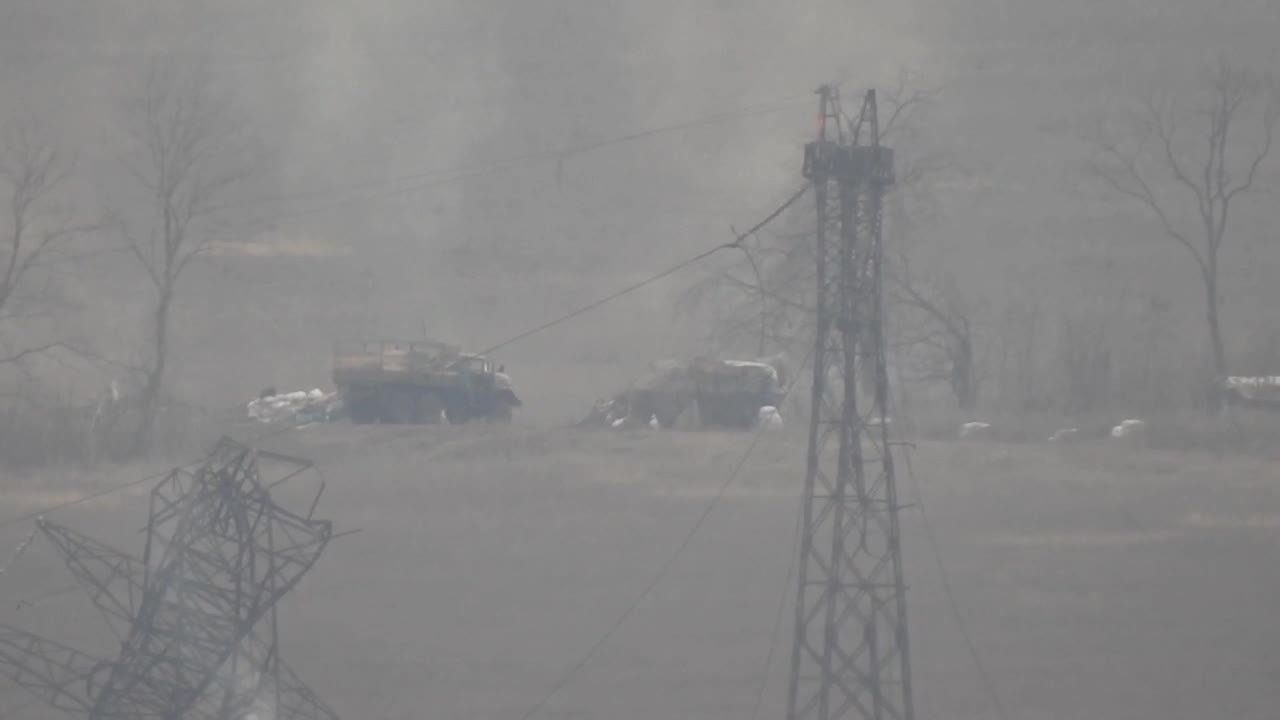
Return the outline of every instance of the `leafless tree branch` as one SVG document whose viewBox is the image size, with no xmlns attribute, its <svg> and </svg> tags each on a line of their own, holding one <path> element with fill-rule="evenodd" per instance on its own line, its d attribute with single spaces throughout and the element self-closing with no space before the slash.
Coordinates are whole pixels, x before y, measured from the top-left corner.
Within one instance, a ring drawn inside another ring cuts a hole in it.
<svg viewBox="0 0 1280 720">
<path fill-rule="evenodd" d="M 0 364 L 12 364 L 19 363 L 27 359 L 47 353 L 57 349 L 66 349 L 67 345 L 60 341 L 55 341 L 21 349 L 15 352 L 0 356 Z"/>
<path fill-rule="evenodd" d="M 1219 253 L 1226 237 L 1234 199 L 1254 189 L 1260 169 L 1273 150 L 1275 131 L 1280 119 L 1280 97 L 1273 86 L 1244 69 L 1219 60 L 1205 86 L 1209 98 L 1202 112 L 1189 115 L 1203 119 L 1202 135 L 1197 139 L 1192 135 L 1192 145 L 1204 147 L 1203 154 L 1187 152 L 1184 136 L 1178 132 L 1181 118 L 1188 114 L 1173 104 L 1144 100 L 1142 121 L 1135 130 L 1135 149 L 1125 153 L 1115 141 L 1099 140 L 1092 170 L 1112 192 L 1135 201 L 1155 216 L 1166 235 L 1191 254 L 1200 273 L 1205 291 L 1207 321 L 1217 376 L 1226 375 L 1227 365 L 1219 315 Z M 1155 176 L 1163 174 L 1195 198 L 1194 214 L 1200 229 L 1193 233 L 1181 227 L 1173 215 L 1177 207 L 1162 199 Z M 1261 136 L 1236 180 L 1232 169 L 1237 147 L 1247 147 L 1248 141 L 1238 133 L 1253 105 L 1260 104 Z M 1154 137 L 1159 146 L 1156 170 L 1147 170 L 1143 151 L 1148 137 Z M 1184 159 L 1198 154 L 1194 162 Z M 1100 154 L 1107 162 L 1097 161 Z"/>
<path fill-rule="evenodd" d="M 255 166 L 240 122 L 228 98 L 216 92 L 206 68 L 189 68 L 175 63 L 154 65 L 145 79 L 141 96 L 137 101 L 132 132 L 134 152 L 125 162 L 142 189 L 152 198 L 153 215 L 146 233 L 126 233 L 128 248 L 151 282 L 156 295 L 150 321 L 149 360 L 145 368 L 139 402 L 141 410 L 134 441 L 134 453 L 144 452 L 149 442 L 156 403 L 161 394 L 168 360 L 171 310 L 189 265 L 202 256 L 214 237 L 218 211 L 226 206 L 222 199 L 234 183 L 249 176 Z"/>
<path fill-rule="evenodd" d="M 1106 142 L 1101 145 L 1099 149 L 1102 154 L 1120 166 L 1118 171 L 1094 159 L 1091 163 L 1092 171 L 1114 192 L 1139 202 L 1158 219 L 1167 235 L 1179 243 L 1190 253 L 1201 270 L 1206 270 L 1206 262 L 1195 245 L 1188 236 L 1176 227 L 1165 208 L 1158 200 L 1149 181 L 1139 168 L 1135 154 L 1125 154 L 1114 143 Z"/>
<path fill-rule="evenodd" d="M 912 73 L 904 69 L 899 72 L 894 88 L 881 92 L 882 106 L 889 109 L 888 117 L 881 120 L 880 134 L 882 140 L 889 141 L 898 133 L 914 129 L 913 116 L 934 100 L 941 91 L 941 88 L 924 88 L 919 85 L 919 79 Z"/>
</svg>

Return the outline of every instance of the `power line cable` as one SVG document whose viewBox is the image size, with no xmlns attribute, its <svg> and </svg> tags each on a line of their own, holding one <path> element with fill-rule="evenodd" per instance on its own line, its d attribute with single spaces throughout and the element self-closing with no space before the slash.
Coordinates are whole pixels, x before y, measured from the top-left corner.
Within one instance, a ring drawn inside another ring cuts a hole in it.
<svg viewBox="0 0 1280 720">
<path fill-rule="evenodd" d="M 430 187 L 452 184 L 510 170 L 523 165 L 540 161 L 561 159 L 616 145 L 723 121 L 769 114 L 796 107 L 799 97 L 715 113 L 686 121 L 637 131 L 623 135 L 556 149 L 529 153 L 504 160 L 430 171 L 422 171 L 388 179 L 366 181 L 345 186 L 301 191 L 221 204 L 210 208 L 210 212 L 217 212 L 368 189 L 384 188 L 409 181 L 422 181 L 405 187 L 394 188 L 375 195 L 338 198 L 320 205 L 277 213 L 241 229 L 240 234 L 272 230 L 280 221 L 317 214 L 352 205 L 387 199 Z M 101 255 L 127 252 L 129 248 L 103 248 L 56 259 L 60 262 L 90 258 Z"/>
<path fill-rule="evenodd" d="M 16 604 L 15 609 L 20 611 L 26 608 L 34 608 L 42 605 L 45 601 L 77 591 L 83 591 L 83 587 L 78 584 L 64 586 L 37 595 L 20 599 Z"/>
<path fill-rule="evenodd" d="M 11 554 L 4 564 L 0 566 L 0 576 L 5 575 L 8 571 L 22 556 L 35 538 L 35 531 L 32 531 L 16 548 Z"/>
<path fill-rule="evenodd" d="M 427 178 L 424 182 L 406 187 L 393 189 L 379 195 L 348 197 L 318 206 L 279 213 L 241 229 L 237 234 L 271 231 L 280 221 L 319 213 L 363 202 L 389 198 L 433 186 L 449 184 L 508 170 L 522 164 L 539 160 L 562 158 L 661 134 L 682 130 L 735 117 L 747 117 L 778 111 L 793 106 L 793 101 L 787 104 L 723 112 L 684 122 L 650 129 L 561 149 L 528 154 L 502 162 L 439 171 L 416 173 L 389 180 L 360 183 L 342 188 L 308 191 L 216 206 L 212 212 L 324 194 L 390 185 L 407 180 Z M 55 258 L 52 262 L 70 262 L 129 251 L 129 247 L 112 247 L 92 250 L 62 258 Z M 732 243 L 720 246 L 702 256 L 689 260 L 690 265 L 722 248 L 742 247 L 741 242 L 775 218 L 776 213 L 741 235 Z M 656 277 L 618 293 L 619 297 L 660 279 Z M 662 277 L 684 269 L 682 265 L 670 269 Z M 790 201 L 776 212 L 778 214 L 789 206 Z M 605 298 L 599 304 L 605 304 L 615 298 Z"/>
<path fill-rule="evenodd" d="M 450 183 L 510 170 L 523 165 L 541 161 L 558 160 L 608 147 L 710 124 L 774 113 L 793 108 L 801 101 L 801 95 L 790 98 L 721 111 L 684 121 L 640 130 L 621 135 L 558 148 L 531 152 L 505 159 L 432 170 L 414 172 L 393 178 L 366 181 L 345 186 L 301 191 L 218 205 L 215 210 L 232 209 L 368 189 L 377 189 L 412 181 L 427 181 L 420 184 L 391 191 L 388 196 L 436 185 Z"/>
<path fill-rule="evenodd" d="M 496 344 L 480 354 L 488 354 L 573 319 L 675 273 L 721 250 L 736 247 L 747 237 L 756 232 L 777 217 L 802 196 L 809 189 L 807 184 L 791 195 L 789 199 L 746 232 L 738 236 L 733 242 L 722 244 L 703 252 L 639 282 L 626 287 L 568 313 L 511 337 Z M 78 498 L 0 521 L 0 529 L 35 519 L 45 514 L 75 506 L 159 479 L 171 470 L 167 470 L 96 491 Z M 285 425 L 259 434 L 250 440 L 250 444 L 255 444 L 296 430 L 300 425 Z"/>
<path fill-rule="evenodd" d="M 1001 720 L 1010 720 L 1010 715 L 997 692 L 994 681 L 987 669 L 968 630 L 952 589 L 948 572 L 943 561 L 938 540 L 926 512 L 921 488 L 913 469 L 912 458 L 912 447 L 908 444 L 903 455 L 912 487 L 915 503 L 918 508 L 924 530 L 938 569 L 945 599 L 954 621 L 962 637 L 989 701 Z"/>
<path fill-rule="evenodd" d="M 479 354 L 489 354 L 574 319 L 626 295 L 639 290 L 696 263 L 724 249 L 740 248 L 743 241 L 756 233 L 775 219 L 804 195 L 810 187 L 806 182 L 784 202 L 746 231 L 737 235 L 733 241 L 716 246 L 672 266 L 641 281 L 630 285 L 570 312 L 515 335 L 489 347 Z M 93 492 L 78 498 L 0 521 L 0 530 L 18 524 L 34 520 L 44 515 L 79 505 L 150 482 L 158 480 L 172 470 L 166 470 Z M 296 430 L 303 424 L 291 424 L 269 430 L 254 437 L 249 443 L 255 445 L 267 440 Z"/>
<path fill-rule="evenodd" d="M 137 479 L 104 488 L 65 502 L 55 504 L 39 510 L 8 518 L 0 521 L 0 529 L 37 519 L 46 514 L 76 506 L 97 499 L 114 494 L 145 483 L 158 480 L 171 471 L 167 470 Z"/>
<path fill-rule="evenodd" d="M 569 684 L 613 635 L 624 625 L 626 621 L 667 575 L 678 560 L 686 551 L 713 511 L 739 476 L 764 434 L 765 426 L 761 425 L 754 431 L 750 442 L 737 462 L 675 549 L 660 566 L 638 596 L 631 602 L 614 622 L 535 704 L 521 716 L 520 720 L 530 720 L 552 699 Z M 778 404 L 784 402 L 803 373 L 798 371 L 783 392 Z M 801 368 L 807 365 L 813 353 L 809 353 L 801 363 Z"/>
<path fill-rule="evenodd" d="M 764 430 L 763 426 L 756 430 L 747 448 L 736 465 L 680 544 L 638 596 L 613 625 L 538 703 L 522 716 L 522 720 L 531 718 L 581 671 L 599 649 L 623 624 L 664 578 L 692 541 L 720 500 L 736 480 L 759 442 Z M 559 317 L 504 340 L 481 353 L 488 354 L 568 321 L 677 272 L 722 250 L 739 247 L 744 240 L 757 232 L 780 215 L 806 193 L 809 186 L 805 184 L 774 210 L 733 241 L 712 248 L 656 274 Z M 46 514 L 74 506 L 159 479 L 172 470 L 167 470 L 88 494 L 79 498 L 0 521 L 0 529 L 38 518 Z M 257 444 L 264 440 L 296 430 L 301 424 L 277 428 L 258 435 L 250 442 Z M 785 401 L 803 373 L 797 373 L 783 393 L 779 402 Z M 770 656 L 776 640 L 776 636 L 771 642 Z M 807 365 L 810 355 L 800 365 Z M 68 590 L 60 590 L 51 594 L 60 594 Z"/>
<path fill-rule="evenodd" d="M 795 106 L 796 98 L 715 113 L 691 120 L 648 129 L 559 149 L 525 154 L 508 160 L 444 170 L 419 172 L 388 180 L 370 181 L 340 188 L 306 191 L 214 206 L 212 212 L 338 192 L 385 186 L 409 180 L 425 179 L 426 181 L 371 197 L 359 196 L 340 199 L 323 205 L 277 214 L 270 218 L 253 223 L 241 230 L 240 234 L 272 230 L 279 221 L 318 213 L 362 202 L 384 199 L 433 186 L 453 183 L 511 169 L 525 163 L 562 158 L 658 135 L 682 130 L 735 118 L 750 117 L 779 111 Z M 128 247 L 96 249 L 53 260 L 57 262 L 75 261 L 110 254 L 128 252 Z M 773 215 L 739 237 L 733 243 L 721 246 L 687 262 L 692 264 L 722 248 L 742 247 L 741 242 L 777 216 Z M 683 264 L 662 274 L 618 293 L 617 298 L 683 269 Z M 585 312 L 616 299 L 610 296 L 581 311 Z M 567 317 L 547 326 L 551 327 L 573 318 Z M 549 328 L 536 328 L 530 335 Z M 786 210 L 785 205 L 776 212 Z"/>
<path fill-rule="evenodd" d="M 40 704 L 38 701 L 30 701 L 7 708 L 0 712 L 0 720 L 9 720 L 9 718 L 16 717 L 21 713 Z"/>
<path fill-rule="evenodd" d="M 83 504 L 87 502 L 121 492 L 145 483 L 156 481 L 173 472 L 173 467 L 146 476 L 98 490 L 74 499 L 48 506 L 40 510 L 0 520 L 0 531 L 13 525 L 35 520 L 47 514 Z M 253 446 L 265 440 L 294 431 L 305 425 L 301 423 L 273 428 L 250 439 L 247 444 Z"/>
<path fill-rule="evenodd" d="M 482 350 L 479 354 L 487 355 L 527 338 L 540 333 L 576 318 L 624 296 L 639 290 L 701 261 L 722 250 L 735 247 L 734 243 L 726 243 L 714 247 L 676 264 L 639 282 L 634 283 L 558 317 L 522 332 Z"/>
<path fill-rule="evenodd" d="M 807 183 L 794 193 L 781 205 L 746 232 L 740 234 L 731 242 L 718 245 L 670 267 L 654 275 L 594 301 L 563 315 L 501 341 L 483 350 L 480 354 L 489 354 L 573 319 L 669 276 L 722 250 L 740 248 L 742 242 L 776 218 L 805 194 L 809 187 Z"/>
<path fill-rule="evenodd" d="M 761 676 L 757 687 L 751 720 L 757 720 L 762 707 L 773 660 L 781 633 L 787 602 L 791 595 L 792 584 L 799 562 L 801 534 L 803 530 L 803 496 L 801 496 L 797 510 L 792 544 L 783 592 L 776 612 Z"/>
</svg>

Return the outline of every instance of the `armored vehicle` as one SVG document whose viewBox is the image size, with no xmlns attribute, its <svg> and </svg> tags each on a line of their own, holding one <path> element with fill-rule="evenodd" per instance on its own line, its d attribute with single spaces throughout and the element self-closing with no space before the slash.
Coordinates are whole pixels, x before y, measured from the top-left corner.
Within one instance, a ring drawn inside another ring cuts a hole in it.
<svg viewBox="0 0 1280 720">
<path fill-rule="evenodd" d="M 444 420 L 457 425 L 477 418 L 492 422 L 510 421 L 513 409 L 522 405 L 505 370 L 483 356 L 463 352 L 460 347 L 436 341 L 371 340 L 335 342 L 333 356 L 333 382 L 341 395 L 347 416 L 355 423 L 395 423 L 400 424 L 433 423 Z"/>
<path fill-rule="evenodd" d="M 680 417 L 691 410 L 696 410 L 697 425 L 712 427 L 749 428 L 757 423 L 762 408 L 776 406 L 784 395 L 782 362 L 776 359 L 769 361 L 740 361 L 699 357 L 689 361 L 672 360 L 655 363 L 645 375 L 635 381 L 627 391 L 607 400 L 598 402 L 584 424 L 632 424 L 655 423 L 663 427 L 673 427 Z"/>
</svg>

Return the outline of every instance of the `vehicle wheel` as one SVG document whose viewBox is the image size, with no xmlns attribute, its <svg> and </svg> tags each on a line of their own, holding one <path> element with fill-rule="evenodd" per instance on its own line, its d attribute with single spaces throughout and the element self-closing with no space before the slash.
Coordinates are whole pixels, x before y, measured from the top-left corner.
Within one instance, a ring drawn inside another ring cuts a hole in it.
<svg viewBox="0 0 1280 720">
<path fill-rule="evenodd" d="M 664 429 L 670 429 L 674 427 L 684 409 L 683 407 L 675 408 L 674 412 L 670 409 L 660 413 L 655 413 L 659 426 Z"/>
<path fill-rule="evenodd" d="M 721 425 L 720 409 L 717 403 L 709 398 L 703 397 L 699 397 L 696 401 L 700 422 L 703 427 L 715 427 Z"/>
<path fill-rule="evenodd" d="M 505 402 L 499 401 L 488 416 L 489 422 L 499 424 L 506 424 L 511 422 L 513 418 L 513 413 L 511 405 Z"/>
<path fill-rule="evenodd" d="M 437 393 L 433 392 L 425 392 L 418 400 L 418 405 L 417 409 L 419 418 L 419 422 L 426 424 L 438 424 L 441 420 L 441 416 L 445 406 L 443 401 Z"/>
<path fill-rule="evenodd" d="M 360 400 L 362 401 L 352 403 L 348 409 L 348 416 L 353 424 L 369 424 L 376 423 L 378 419 L 377 407 L 375 403 L 367 400 Z"/>
<path fill-rule="evenodd" d="M 397 424 L 411 424 L 416 421 L 418 412 L 418 402 L 413 393 L 401 391 L 389 393 L 384 404 L 389 422 Z"/>
<path fill-rule="evenodd" d="M 757 424 L 759 417 L 759 411 L 761 404 L 753 398 L 747 398 L 739 400 L 735 408 L 734 415 L 735 426 L 737 429 L 746 430 L 753 428 Z"/>
<path fill-rule="evenodd" d="M 446 404 L 445 411 L 446 418 L 450 424 L 455 425 L 465 424 L 470 418 L 465 408 L 455 404 Z"/>
</svg>

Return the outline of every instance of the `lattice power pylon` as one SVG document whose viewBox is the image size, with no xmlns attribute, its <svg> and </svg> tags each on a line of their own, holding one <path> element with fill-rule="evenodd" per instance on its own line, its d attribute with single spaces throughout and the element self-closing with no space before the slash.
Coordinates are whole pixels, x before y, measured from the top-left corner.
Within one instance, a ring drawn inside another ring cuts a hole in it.
<svg viewBox="0 0 1280 720">
<path fill-rule="evenodd" d="M 313 566 L 332 536 L 331 523 L 288 511 L 274 502 L 268 488 L 310 467 L 304 461 L 263 453 L 224 439 L 199 468 L 173 470 L 153 491 L 144 556 L 139 559 L 57 524 L 40 519 L 38 529 L 52 543 L 121 643 L 119 655 L 112 661 L 97 660 L 72 649 L 16 629 L 0 627 L 0 672 L 61 708 L 97 720 L 243 720 L 337 720 L 337 716 L 280 660 L 275 604 Z M 263 460 L 283 468 L 278 477 L 264 477 Z"/>
<path fill-rule="evenodd" d="M 875 91 L 868 92 L 857 118 L 845 118 L 835 87 L 820 88 L 819 138 L 805 147 L 804 175 L 814 184 L 817 215 L 817 327 L 813 366 L 812 410 L 806 475 L 791 674 L 788 697 L 788 720 L 816 719 L 913 720 L 905 593 L 898 521 L 899 508 L 887 422 L 888 374 L 883 336 L 881 214 L 882 197 L 894 182 L 892 150 L 880 144 Z"/>
</svg>

